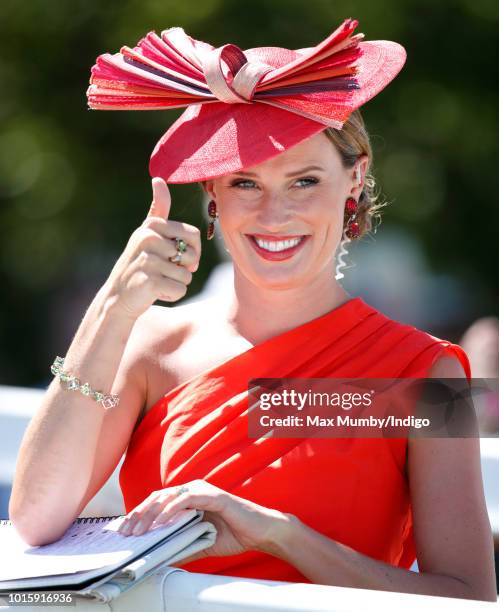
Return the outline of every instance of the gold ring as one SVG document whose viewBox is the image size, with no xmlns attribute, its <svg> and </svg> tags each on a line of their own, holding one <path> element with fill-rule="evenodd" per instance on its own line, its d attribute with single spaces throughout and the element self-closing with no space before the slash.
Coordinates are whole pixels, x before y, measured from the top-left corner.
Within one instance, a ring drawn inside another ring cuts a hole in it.
<svg viewBox="0 0 499 612">
<path fill-rule="evenodd" d="M 177 251 L 177 252 L 174 256 L 170 257 L 170 261 L 173 263 L 177 263 L 177 265 L 181 265 L 182 256 L 182 252 L 181 251 Z"/>
</svg>

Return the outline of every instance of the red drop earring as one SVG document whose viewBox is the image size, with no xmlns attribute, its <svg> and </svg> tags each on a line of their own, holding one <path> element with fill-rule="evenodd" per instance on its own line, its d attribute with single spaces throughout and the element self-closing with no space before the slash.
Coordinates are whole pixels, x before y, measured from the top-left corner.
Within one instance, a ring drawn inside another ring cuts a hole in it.
<svg viewBox="0 0 499 612">
<path fill-rule="evenodd" d="M 349 239 L 355 239 L 359 237 L 360 233 L 360 229 L 359 225 L 355 220 L 357 214 L 358 206 L 357 202 L 354 198 L 350 197 L 346 200 L 345 207 L 345 214 L 348 218 L 347 223 L 346 234 Z"/>
<path fill-rule="evenodd" d="M 214 237 L 214 225 L 216 218 L 217 220 L 218 215 L 216 207 L 216 202 L 213 200 L 211 200 L 208 205 L 208 212 L 210 219 L 208 226 L 207 233 L 207 239 L 210 240 Z"/>
</svg>

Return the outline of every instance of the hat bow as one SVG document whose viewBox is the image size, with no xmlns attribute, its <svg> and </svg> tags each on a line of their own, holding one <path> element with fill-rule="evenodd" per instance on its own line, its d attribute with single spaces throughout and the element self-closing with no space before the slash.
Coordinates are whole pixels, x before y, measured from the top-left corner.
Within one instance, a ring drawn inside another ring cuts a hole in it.
<svg viewBox="0 0 499 612">
<path fill-rule="evenodd" d="M 246 103 L 251 102 L 256 88 L 263 76 L 275 68 L 274 67 L 259 61 L 249 61 L 244 52 L 234 44 L 227 44 L 221 47 L 208 51 L 202 61 L 203 71 L 208 87 L 217 99 L 226 103 Z M 231 72 L 224 71 L 222 67 L 222 59 Z"/>
</svg>

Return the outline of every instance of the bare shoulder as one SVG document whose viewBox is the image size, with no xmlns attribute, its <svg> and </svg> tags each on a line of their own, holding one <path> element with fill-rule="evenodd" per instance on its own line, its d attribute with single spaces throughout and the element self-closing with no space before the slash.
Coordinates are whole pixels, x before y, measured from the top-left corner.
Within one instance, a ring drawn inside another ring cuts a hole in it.
<svg viewBox="0 0 499 612">
<path fill-rule="evenodd" d="M 429 378 L 463 378 L 467 376 L 460 361 L 455 357 L 446 354 L 438 357 L 431 367 L 429 374 Z"/>
<path fill-rule="evenodd" d="M 461 379 L 466 378 L 466 373 L 461 363 L 457 357 L 445 353 L 436 358 L 428 373 L 428 378 L 440 379 L 451 378 Z M 440 438 L 428 438 L 408 437 L 408 453 L 412 459 L 414 464 L 415 460 L 421 461 L 427 459 L 430 448 L 440 445 Z"/>
<path fill-rule="evenodd" d="M 153 305 L 139 317 L 134 328 L 130 342 L 130 360 L 142 382 L 144 388 L 145 402 L 139 421 L 157 401 L 173 388 L 211 364 L 210 359 L 218 359 L 216 346 L 207 356 L 201 348 L 207 344 L 203 343 L 204 333 L 214 325 L 208 325 L 213 319 L 216 309 L 214 300 L 208 299 L 172 306 Z"/>
<path fill-rule="evenodd" d="M 201 301 L 173 306 L 152 305 L 138 318 L 133 331 L 132 345 L 144 358 L 154 360 L 164 351 L 170 352 L 192 332 L 206 312 L 205 301 Z"/>
</svg>

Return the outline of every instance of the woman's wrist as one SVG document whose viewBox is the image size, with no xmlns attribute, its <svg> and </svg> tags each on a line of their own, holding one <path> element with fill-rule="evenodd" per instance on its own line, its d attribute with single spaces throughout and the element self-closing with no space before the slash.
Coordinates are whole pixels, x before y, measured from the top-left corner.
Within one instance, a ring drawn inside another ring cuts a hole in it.
<svg viewBox="0 0 499 612">
<path fill-rule="evenodd" d="M 95 297 L 93 305 L 95 308 L 96 315 L 100 318 L 119 320 L 128 325 L 133 325 L 137 317 L 132 317 L 128 314 L 124 312 L 119 303 L 116 293 L 110 285 L 106 282 L 99 290 Z"/>
<path fill-rule="evenodd" d="M 259 551 L 281 558 L 285 558 L 292 543 L 296 532 L 299 528 L 301 521 L 294 515 L 290 513 L 286 513 L 275 510 L 268 529 L 266 531 L 264 538 L 258 548 Z"/>
<path fill-rule="evenodd" d="M 110 387 L 115 376 L 131 333 L 135 324 L 135 320 L 130 319 L 123 315 L 115 309 L 105 284 L 97 293 L 88 308 L 65 355 L 61 354 L 65 360 L 64 369 L 77 376 L 80 380 L 84 379 L 97 388 L 101 387 L 110 393 Z"/>
</svg>

